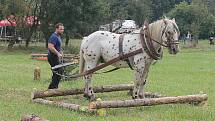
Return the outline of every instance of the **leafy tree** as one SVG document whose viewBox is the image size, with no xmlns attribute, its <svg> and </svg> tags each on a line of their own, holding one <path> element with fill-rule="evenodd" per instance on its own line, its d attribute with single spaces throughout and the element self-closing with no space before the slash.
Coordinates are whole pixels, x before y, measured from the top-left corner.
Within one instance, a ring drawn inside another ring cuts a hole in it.
<svg viewBox="0 0 215 121">
<path fill-rule="evenodd" d="M 128 5 L 128 1 L 130 0 L 107 0 L 108 2 L 109 7 L 110 5 L 110 10 L 111 16 L 110 20 L 122 19 L 126 19 L 128 16 L 127 10 L 126 10 Z"/>
<path fill-rule="evenodd" d="M 151 0 L 129 0 L 128 10 L 129 18 L 130 18 L 136 21 L 139 26 L 142 26 L 144 22 L 144 20 L 149 19 L 147 20 L 151 20 L 153 14 L 152 11 L 153 13 L 152 8 L 152 4 Z"/>
<path fill-rule="evenodd" d="M 155 20 L 156 20 L 163 16 L 164 15 L 166 15 L 170 10 L 174 8 L 176 3 L 178 3 L 177 1 L 173 0 L 152 0 L 152 4 L 153 4 L 152 8 L 153 10 L 153 14 L 154 14 L 152 19 Z"/>
<path fill-rule="evenodd" d="M 189 5 L 185 2 L 180 3 L 182 4 L 177 5 L 174 9 L 170 11 L 168 15 L 172 17 L 176 18 L 176 20 L 178 24 L 182 34 L 186 34 L 189 31 L 193 34 L 200 37 L 201 38 L 207 38 L 212 32 L 213 34 L 215 24 L 214 21 L 214 17 L 208 12 L 207 8 L 204 7 L 200 5 L 194 4 Z"/>
<path fill-rule="evenodd" d="M 215 4 L 214 0 L 193 0 L 193 4 L 195 4 L 202 5 L 202 6 L 207 8 L 211 14 L 215 15 L 215 6 L 214 8 Z"/>
<path fill-rule="evenodd" d="M 47 41 L 50 35 L 54 30 L 54 25 L 58 22 L 60 22 L 64 24 L 65 28 L 65 34 L 67 39 L 66 44 L 67 44 L 70 37 L 75 37 L 79 36 L 79 37 L 87 35 L 92 32 L 98 29 L 98 26 L 106 21 L 109 16 L 110 18 L 109 11 L 109 7 L 105 2 L 104 0 L 75 0 L 71 1 L 65 0 L 49 0 L 47 1 L 41 1 L 40 20 L 42 24 L 41 25 L 41 29 L 43 32 L 45 36 L 46 40 L 46 44 L 47 46 Z"/>
</svg>

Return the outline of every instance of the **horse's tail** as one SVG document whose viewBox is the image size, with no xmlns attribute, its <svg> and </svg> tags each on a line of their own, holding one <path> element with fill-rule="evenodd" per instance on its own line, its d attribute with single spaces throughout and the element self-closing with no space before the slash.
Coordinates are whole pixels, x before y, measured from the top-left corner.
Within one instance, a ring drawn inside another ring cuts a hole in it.
<svg viewBox="0 0 215 121">
<path fill-rule="evenodd" d="M 80 52 L 79 53 L 80 57 L 79 66 L 79 73 L 83 73 L 84 69 L 85 61 L 83 56 L 82 47 L 80 47 Z M 82 43 L 81 46 L 84 42 L 86 41 L 84 41 L 86 37 L 84 37 L 83 41 L 82 39 Z"/>
<path fill-rule="evenodd" d="M 84 65 L 85 61 L 83 57 L 82 49 L 80 49 L 80 55 L 79 68 L 79 73 L 82 73 L 84 70 Z"/>
</svg>

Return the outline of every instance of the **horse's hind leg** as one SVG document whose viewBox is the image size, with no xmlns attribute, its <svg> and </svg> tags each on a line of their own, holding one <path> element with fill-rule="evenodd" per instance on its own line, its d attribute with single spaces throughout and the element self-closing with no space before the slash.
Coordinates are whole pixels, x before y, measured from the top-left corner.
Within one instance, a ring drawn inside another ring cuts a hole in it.
<svg viewBox="0 0 215 121">
<path fill-rule="evenodd" d="M 91 84 L 91 82 L 92 74 L 91 74 L 84 76 L 85 84 L 84 97 L 88 98 L 90 101 L 96 100 L 94 99 L 96 98 L 95 95 L 93 91 L 93 88 Z"/>
<path fill-rule="evenodd" d="M 87 97 L 90 101 L 94 101 L 96 99 L 95 95 L 93 91 L 93 88 L 91 83 L 92 79 L 91 81 L 92 77 L 92 74 L 88 74 L 90 75 L 86 75 L 84 76 L 85 84 L 84 97 Z M 85 70 L 89 70 L 95 68 L 97 64 L 97 60 L 90 60 L 92 61 L 85 60 Z"/>
</svg>

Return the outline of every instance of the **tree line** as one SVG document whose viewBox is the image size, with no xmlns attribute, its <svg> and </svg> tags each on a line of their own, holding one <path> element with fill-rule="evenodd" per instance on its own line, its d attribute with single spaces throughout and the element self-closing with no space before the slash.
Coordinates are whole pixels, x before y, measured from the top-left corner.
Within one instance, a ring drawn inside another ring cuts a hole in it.
<svg viewBox="0 0 215 121">
<path fill-rule="evenodd" d="M 47 41 L 50 35 L 54 29 L 54 25 L 59 22 L 63 23 L 65 27 L 65 35 L 67 45 L 70 39 L 70 38 L 74 38 L 86 36 L 93 32 L 97 30 L 100 25 L 112 22 L 113 20 L 120 19 L 131 19 L 135 20 L 140 27 L 146 19 L 152 22 L 159 19 L 163 16 L 166 16 L 171 18 L 175 18 L 181 32 L 181 35 L 185 34 L 189 31 L 196 36 L 200 38 L 207 38 L 214 33 L 215 29 L 215 4 L 213 0 L 0 0 L 0 19 L 4 19 L 4 18 L 12 13 L 15 15 L 18 24 L 17 28 L 23 31 L 27 31 L 26 38 L 26 46 L 28 46 L 30 40 L 33 33 L 39 30 L 42 32 L 46 40 L 46 44 L 47 46 Z M 38 28 L 38 22 L 36 22 L 30 27 L 23 26 L 22 20 L 24 16 L 37 16 L 40 23 Z"/>
</svg>

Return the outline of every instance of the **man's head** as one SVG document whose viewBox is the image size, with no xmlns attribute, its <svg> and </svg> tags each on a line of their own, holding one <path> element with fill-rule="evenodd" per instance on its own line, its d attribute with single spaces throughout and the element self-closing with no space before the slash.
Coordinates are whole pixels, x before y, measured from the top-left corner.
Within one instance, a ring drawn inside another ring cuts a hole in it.
<svg viewBox="0 0 215 121">
<path fill-rule="evenodd" d="M 63 34 L 64 30 L 64 27 L 62 23 L 57 23 L 55 26 L 55 30 L 56 28 L 55 32 L 59 35 Z"/>
</svg>

